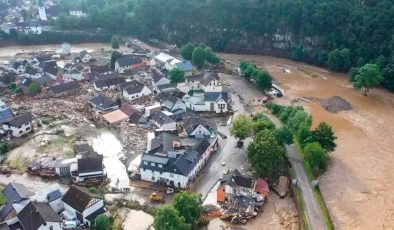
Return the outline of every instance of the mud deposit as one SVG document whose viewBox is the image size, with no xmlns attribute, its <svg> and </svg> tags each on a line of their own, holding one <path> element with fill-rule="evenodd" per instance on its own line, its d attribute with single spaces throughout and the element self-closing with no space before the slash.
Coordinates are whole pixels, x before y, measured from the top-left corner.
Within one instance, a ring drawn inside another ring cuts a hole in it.
<svg viewBox="0 0 394 230">
<path fill-rule="evenodd" d="M 274 101 L 283 104 L 288 104 L 296 98 L 330 98 L 337 95 L 350 103 L 352 110 L 342 111 L 335 113 L 327 112 L 318 102 L 306 100 L 302 102 L 305 107 L 313 116 L 313 125 L 316 126 L 320 121 L 325 121 L 332 125 L 335 133 L 338 137 L 337 143 L 338 147 L 336 151 L 331 154 L 331 161 L 327 172 L 319 178 L 322 192 L 334 224 L 335 229 L 394 229 L 394 167 L 394 109 L 394 96 L 390 92 L 374 88 L 368 98 L 352 88 L 347 76 L 343 74 L 332 73 L 327 70 L 287 60 L 262 56 L 222 54 L 223 58 L 236 62 L 241 59 L 252 61 L 259 66 L 267 68 L 273 75 L 276 81 L 285 91 L 285 96 Z M 283 68 L 289 69 L 291 73 L 284 73 Z"/>
<path fill-rule="evenodd" d="M 325 99 L 313 98 L 313 100 L 317 102 L 327 111 L 332 113 L 336 113 L 342 111 L 351 110 L 352 107 L 351 107 L 350 103 L 343 98 L 339 96 L 335 96 Z"/>
</svg>

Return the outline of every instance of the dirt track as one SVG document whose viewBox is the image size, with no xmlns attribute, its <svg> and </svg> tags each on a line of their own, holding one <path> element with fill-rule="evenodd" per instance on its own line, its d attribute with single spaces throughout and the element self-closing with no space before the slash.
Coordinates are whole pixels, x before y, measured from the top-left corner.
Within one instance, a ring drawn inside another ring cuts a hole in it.
<svg viewBox="0 0 394 230">
<path fill-rule="evenodd" d="M 394 171 L 393 167 L 394 159 L 393 151 L 394 147 L 394 126 L 394 95 L 379 89 L 373 89 L 370 96 L 366 97 L 354 90 L 344 74 L 331 73 L 326 70 L 287 60 L 262 56 L 221 54 L 221 56 L 236 63 L 240 59 L 252 61 L 259 66 L 267 68 L 274 76 L 275 80 L 285 91 L 285 97 L 276 102 L 288 105 L 293 100 L 300 97 L 309 97 L 328 98 L 334 96 L 340 96 L 351 104 L 353 110 L 339 112 L 335 114 L 325 111 L 319 104 L 312 102 L 304 102 L 308 110 L 312 113 L 315 127 L 320 121 L 326 121 L 332 125 L 338 138 L 337 142 L 338 146 L 337 150 L 331 154 L 331 161 L 328 170 L 320 179 L 322 192 L 328 207 L 336 229 L 394 229 L 394 181 Z M 289 69 L 291 73 L 283 74 L 283 68 Z"/>
</svg>

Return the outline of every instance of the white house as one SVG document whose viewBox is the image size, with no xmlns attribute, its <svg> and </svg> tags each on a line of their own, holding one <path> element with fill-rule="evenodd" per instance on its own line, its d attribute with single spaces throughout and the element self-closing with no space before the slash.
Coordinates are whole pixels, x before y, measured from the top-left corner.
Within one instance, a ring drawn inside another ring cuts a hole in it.
<svg viewBox="0 0 394 230">
<path fill-rule="evenodd" d="M 116 73 L 112 74 L 113 73 L 109 74 L 102 74 L 98 75 L 94 81 L 93 85 L 95 89 L 95 90 L 100 91 L 102 90 L 113 89 L 117 88 L 120 84 L 122 84 L 126 82 L 125 78 L 121 77 L 117 74 Z"/>
<path fill-rule="evenodd" d="M 160 91 L 159 87 L 172 84 L 171 83 L 171 81 L 163 74 L 157 71 L 154 71 L 152 75 L 152 84 L 156 93 L 160 92 Z"/>
<path fill-rule="evenodd" d="M 27 34 L 41 34 L 42 32 L 42 28 L 39 22 L 37 21 L 27 21 L 25 22 L 21 22 L 17 24 L 19 30 L 26 33 Z"/>
<path fill-rule="evenodd" d="M 74 165 L 73 163 L 70 167 L 71 174 L 73 178 L 76 182 L 81 182 L 87 179 L 97 178 L 98 179 L 102 179 L 104 176 L 103 158 L 102 155 L 97 155 L 95 156 L 90 156 L 82 158 L 80 155 L 80 157 Z"/>
<path fill-rule="evenodd" d="M 127 86 L 123 88 L 123 96 L 129 100 L 131 101 L 151 94 L 152 92 L 147 86 L 141 83 L 136 80 L 133 80 L 129 82 L 126 82 Z"/>
<path fill-rule="evenodd" d="M 91 222 L 99 215 L 105 212 L 103 199 L 99 196 L 97 194 L 93 194 L 86 188 L 78 186 L 71 186 L 64 196 L 62 200 L 63 201 L 65 210 L 60 214 L 67 220 L 78 220 L 82 224 L 87 224 L 89 227 Z"/>
<path fill-rule="evenodd" d="M 167 130 L 176 130 L 176 121 L 171 118 L 161 111 L 159 111 L 154 114 L 152 118 L 152 122 L 160 129 Z"/>
<path fill-rule="evenodd" d="M 221 92 L 223 91 L 223 87 L 221 82 L 217 73 L 216 73 L 209 72 L 204 75 L 203 80 L 201 84 L 201 89 L 205 91 L 206 92 Z"/>
<path fill-rule="evenodd" d="M 228 92 L 206 92 L 204 95 L 204 99 L 206 110 L 207 111 L 218 113 L 222 113 L 227 112 L 229 108 L 228 107 L 229 101 Z"/>
<path fill-rule="evenodd" d="M 2 192 L 6 199 L 6 203 L 0 209 L 0 223 L 3 222 L 7 223 L 7 225 L 11 225 L 15 224 L 19 221 L 16 215 L 29 203 L 29 199 L 33 194 L 22 184 L 12 182 L 5 186 Z"/>
<path fill-rule="evenodd" d="M 210 142 L 206 140 L 203 140 L 191 147 L 187 147 L 184 154 L 177 154 L 173 152 L 170 152 L 166 155 L 158 153 L 147 153 L 142 156 L 140 167 L 141 179 L 153 182 L 161 181 L 166 183 L 167 185 L 182 188 L 186 188 L 195 177 L 208 160 L 212 152 L 214 151 Z M 163 145 L 171 145 L 174 143 L 163 143 Z"/>
<path fill-rule="evenodd" d="M 162 52 L 158 54 L 158 55 L 151 59 L 151 66 L 155 66 L 159 68 L 165 68 L 166 63 L 171 62 L 174 58 L 174 57 L 165 53 Z"/>
<path fill-rule="evenodd" d="M 194 75 L 192 76 L 185 77 L 185 81 L 188 86 L 190 90 L 198 90 L 200 89 L 203 78 L 203 75 Z"/>
<path fill-rule="evenodd" d="M 39 15 L 38 15 L 40 20 L 45 21 L 49 20 L 47 18 L 45 7 L 41 6 L 39 8 L 38 6 L 38 11 Z"/>
<path fill-rule="evenodd" d="M 142 58 L 130 55 L 126 55 L 116 60 L 115 65 L 115 71 L 119 73 L 124 73 L 131 70 L 138 69 L 142 69 L 146 67 L 146 63 L 145 62 Z"/>
<path fill-rule="evenodd" d="M 88 63 L 92 60 L 92 56 L 86 51 L 84 50 L 79 53 L 79 57 L 83 63 Z"/>
<path fill-rule="evenodd" d="M 186 94 L 182 99 L 184 102 L 187 108 L 193 111 L 198 112 L 203 112 L 207 111 L 206 105 L 204 99 L 204 94 L 198 93 L 193 93 L 195 94 L 191 95 Z"/>
<path fill-rule="evenodd" d="M 69 43 L 62 43 L 61 46 L 60 50 L 60 54 L 65 55 L 67 55 L 71 53 L 71 47 Z"/>
<path fill-rule="evenodd" d="M 189 137 L 198 138 L 209 138 L 211 135 L 211 128 L 206 121 L 202 120 L 194 114 L 190 116 L 185 118 L 183 124 L 184 129 Z"/>
<path fill-rule="evenodd" d="M 17 215 L 20 224 L 22 225 L 23 229 L 51 230 L 62 230 L 62 221 L 58 214 L 53 210 L 49 204 L 42 202 L 30 201 Z"/>
<path fill-rule="evenodd" d="M 16 62 L 13 64 L 13 68 L 14 70 L 17 74 L 21 74 L 25 73 L 26 69 L 25 65 L 23 64 L 25 63 L 20 62 Z"/>
<path fill-rule="evenodd" d="M 9 133 L 14 137 L 20 137 L 32 131 L 32 114 L 28 112 L 21 115 L 15 117 L 11 120 L 7 121 L 2 124 L 2 129 L 5 133 Z"/>
<path fill-rule="evenodd" d="M 87 14 L 81 10 L 77 9 L 74 9 L 69 11 L 70 16 L 81 17 L 87 17 Z"/>
<path fill-rule="evenodd" d="M 170 94 L 165 94 L 163 93 L 157 97 L 161 104 L 163 108 L 172 113 L 175 115 L 182 114 L 186 112 L 186 106 L 181 99 L 178 98 Z"/>
</svg>

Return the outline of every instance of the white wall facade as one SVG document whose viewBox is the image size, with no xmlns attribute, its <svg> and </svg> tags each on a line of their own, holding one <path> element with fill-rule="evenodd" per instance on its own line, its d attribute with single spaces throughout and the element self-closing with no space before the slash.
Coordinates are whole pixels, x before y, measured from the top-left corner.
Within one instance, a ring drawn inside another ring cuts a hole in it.
<svg viewBox="0 0 394 230">
<path fill-rule="evenodd" d="M 23 125 L 19 127 L 15 127 L 7 125 L 8 124 L 3 124 L 3 130 L 6 131 L 11 130 L 11 132 L 12 136 L 16 137 L 20 137 L 30 132 L 31 132 L 31 123 L 27 124 L 23 124 Z"/>
<path fill-rule="evenodd" d="M 131 101 L 139 98 L 143 96 L 146 96 L 151 94 L 152 92 L 148 87 L 144 86 L 144 87 L 141 91 L 141 92 L 134 94 L 129 94 L 128 95 L 127 90 L 124 90 L 123 94 L 127 99 Z"/>
<path fill-rule="evenodd" d="M 203 138 L 207 136 L 210 136 L 211 134 L 211 132 L 206 128 L 202 125 L 198 125 L 195 130 L 191 133 L 191 136 L 193 136 L 197 138 Z"/>
<path fill-rule="evenodd" d="M 208 85 L 202 85 L 201 89 L 202 88 L 205 92 L 222 92 L 223 90 L 223 88 L 221 82 L 215 79 L 216 80 L 212 80 Z"/>
<path fill-rule="evenodd" d="M 217 113 L 226 112 L 228 111 L 228 106 L 226 102 L 222 99 L 220 99 L 220 100 L 216 102 L 206 101 L 205 103 L 206 111 L 213 111 Z M 214 103 L 213 110 L 211 110 L 211 103 Z"/>
</svg>

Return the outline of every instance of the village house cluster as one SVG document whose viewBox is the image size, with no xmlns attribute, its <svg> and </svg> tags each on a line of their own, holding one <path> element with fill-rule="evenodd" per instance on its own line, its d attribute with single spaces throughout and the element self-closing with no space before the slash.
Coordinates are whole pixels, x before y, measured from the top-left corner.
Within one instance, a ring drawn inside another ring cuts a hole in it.
<svg viewBox="0 0 394 230">
<path fill-rule="evenodd" d="M 154 53 L 134 45 L 115 61 L 114 69 L 110 68 L 106 52 L 90 52 L 86 50 L 76 53 L 71 52 L 71 45 L 64 43 L 57 52 L 32 53 L 30 57 L 16 58 L 0 66 L 0 93 L 8 99 L 0 102 L 0 129 L 3 139 L 8 140 L 24 137 L 36 129 L 40 129 L 40 116 L 45 115 L 45 111 L 35 114 L 25 108 L 12 109 L 13 97 L 30 98 L 37 101 L 65 99 L 71 100 L 83 100 L 89 116 L 95 124 L 116 127 L 120 130 L 137 127 L 147 132 L 145 150 L 130 161 L 121 161 L 130 179 L 146 181 L 150 183 L 182 189 L 188 188 L 218 148 L 218 137 L 215 123 L 205 118 L 224 116 L 231 112 L 231 97 L 223 86 L 218 74 L 213 71 L 195 69 L 190 62 L 163 52 Z M 76 157 L 54 157 L 43 154 L 30 163 L 27 169 L 28 174 L 49 178 L 68 178 L 72 185 L 66 193 L 58 185 L 55 191 L 46 190 L 47 194 L 37 198 L 21 185 L 15 185 L 17 189 L 7 188 L 13 184 L 8 185 L 4 193 L 7 198 L 7 204 L 2 207 L 0 223 L 10 226 L 21 226 L 25 229 L 28 214 L 33 212 L 38 216 L 35 225 L 42 229 L 56 229 L 67 226 L 89 225 L 92 218 L 104 212 L 102 201 L 84 188 L 103 184 L 109 185 L 109 190 L 126 193 L 130 191 L 129 178 L 125 181 L 112 181 L 108 184 L 110 170 L 104 163 L 105 157 L 97 153 L 87 141 L 82 138 L 75 143 L 73 152 Z M 168 74 L 173 68 L 178 68 L 185 72 L 185 81 L 181 83 L 173 83 Z M 24 193 L 15 201 L 9 197 L 8 190 Z M 74 200 L 69 197 L 81 198 L 85 200 Z"/>
<path fill-rule="evenodd" d="M 0 0 L 0 30 L 9 35 L 13 30 L 23 33 L 30 34 L 41 34 L 45 29 L 48 24 L 49 20 L 58 18 L 59 15 L 62 14 L 68 15 L 74 17 L 86 17 L 87 13 L 82 11 L 81 9 L 65 9 L 58 5 L 56 5 L 56 1 L 48 0 L 39 1 L 40 3 L 38 6 L 35 2 L 37 1 L 19 0 Z"/>
<path fill-rule="evenodd" d="M 3 193 L 6 199 L 6 204 L 0 208 L 0 229 L 16 229 L 33 230 L 40 229 L 57 230 L 75 228 L 82 225 L 88 228 L 91 223 L 98 215 L 106 213 L 103 197 L 98 194 L 93 193 L 86 188 L 74 185 L 67 189 L 58 184 L 54 184 L 34 194 L 30 191 L 22 184 L 13 182 L 6 185 Z"/>
</svg>

